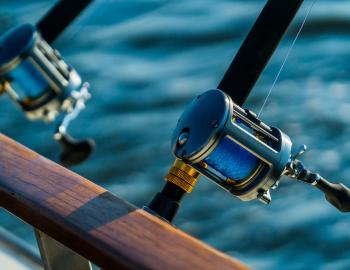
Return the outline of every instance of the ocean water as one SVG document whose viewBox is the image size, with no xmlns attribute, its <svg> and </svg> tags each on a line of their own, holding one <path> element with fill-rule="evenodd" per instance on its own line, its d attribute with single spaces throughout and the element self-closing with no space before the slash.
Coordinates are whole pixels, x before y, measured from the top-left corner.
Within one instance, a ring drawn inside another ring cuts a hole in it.
<svg viewBox="0 0 350 270">
<path fill-rule="evenodd" d="M 162 179 L 173 159 L 170 150 L 171 133 L 185 105 L 196 95 L 206 90 L 215 88 L 265 2 L 261 0 L 196 0 L 190 1 L 96 0 L 91 6 L 56 42 L 55 46 L 91 85 L 93 97 L 87 108 L 72 125 L 71 130 L 76 137 L 90 136 L 96 140 L 97 150 L 89 161 L 72 169 L 103 186 L 119 196 L 139 206 L 147 204 L 164 183 Z M 283 178 L 278 189 L 272 193 L 272 205 L 266 206 L 258 202 L 243 203 L 219 188 L 203 177 L 192 194 L 187 196 L 175 221 L 176 226 L 224 252 L 236 257 L 255 269 L 288 269 L 350 269 L 350 244 L 349 215 L 340 213 L 327 203 L 320 192 L 309 186 Z M 307 144 L 309 148 L 303 159 L 307 165 L 327 178 L 350 185 L 350 1 L 318 0 L 315 5 L 304 29 L 291 54 L 262 115 L 265 122 L 279 127 L 292 137 L 294 145 Z M 59 148 L 51 138 L 54 127 L 38 122 L 29 122 L 5 95 L 0 100 L 0 131 L 8 135 L 53 160 L 57 160 Z M 306 2 L 245 105 L 252 110 L 259 110 L 294 37 L 312 1 Z M 11 1 L 0 0 L 0 32 L 21 23 L 33 23 L 48 10 L 54 1 L 43 0 Z M 29 227 L 6 213 L 0 212 L 0 224 L 36 246 Z"/>
</svg>

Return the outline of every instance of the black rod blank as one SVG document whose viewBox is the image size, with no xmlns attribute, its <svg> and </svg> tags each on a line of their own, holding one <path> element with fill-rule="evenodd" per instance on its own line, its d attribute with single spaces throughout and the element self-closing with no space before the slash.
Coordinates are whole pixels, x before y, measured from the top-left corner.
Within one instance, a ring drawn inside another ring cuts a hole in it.
<svg viewBox="0 0 350 270">
<path fill-rule="evenodd" d="M 48 43 L 52 43 L 66 28 L 93 0 L 61 0 L 37 23 L 37 27 L 43 37 Z"/>
<path fill-rule="evenodd" d="M 281 40 L 304 0 L 268 0 L 268 1 L 243 43 L 217 88 L 226 92 L 240 106 L 245 102 L 255 84 Z"/>
</svg>

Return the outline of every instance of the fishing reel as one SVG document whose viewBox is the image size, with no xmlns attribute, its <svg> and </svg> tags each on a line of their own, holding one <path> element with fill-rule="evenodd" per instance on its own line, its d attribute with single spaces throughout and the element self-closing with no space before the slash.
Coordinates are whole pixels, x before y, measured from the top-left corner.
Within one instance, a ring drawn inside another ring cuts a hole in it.
<svg viewBox="0 0 350 270">
<path fill-rule="evenodd" d="M 41 120 L 48 123 L 56 121 L 57 126 L 54 135 L 54 139 L 62 145 L 63 149 L 60 158 L 63 164 L 68 165 L 72 165 L 80 163 L 88 157 L 94 148 L 94 142 L 90 140 L 77 141 L 68 134 L 67 130 L 70 123 L 85 107 L 85 103 L 90 98 L 89 87 L 88 83 L 84 83 L 78 73 L 64 61 L 58 51 L 52 48 L 41 36 L 35 27 L 29 24 L 25 24 L 10 30 L 0 36 L 0 93 L 5 91 L 16 104 L 30 120 Z"/>
<path fill-rule="evenodd" d="M 342 184 L 332 184 L 317 174 L 307 170 L 299 159 L 300 155 L 305 152 L 306 147 L 302 146 L 296 154 L 292 154 L 292 143 L 289 137 L 279 129 L 268 125 L 261 121 L 253 112 L 243 109 L 234 103 L 228 95 L 219 90 L 210 90 L 194 99 L 181 116 L 172 137 L 172 149 L 177 159 L 166 176 L 166 180 L 186 192 L 190 192 L 201 174 L 208 178 L 243 201 L 249 201 L 257 199 L 267 204 L 271 202 L 270 190 L 276 188 L 280 179 L 283 175 L 314 185 L 325 193 L 327 200 L 342 211 L 350 211 L 350 190 Z"/>
</svg>

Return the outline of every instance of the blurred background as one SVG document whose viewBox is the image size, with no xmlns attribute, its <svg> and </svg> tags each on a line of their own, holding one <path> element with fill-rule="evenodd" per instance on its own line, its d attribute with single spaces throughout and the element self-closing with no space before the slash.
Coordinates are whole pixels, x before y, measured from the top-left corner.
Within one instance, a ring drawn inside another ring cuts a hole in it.
<svg viewBox="0 0 350 270">
<path fill-rule="evenodd" d="M 75 67 L 85 80 L 90 82 L 93 99 L 89 101 L 87 108 L 71 126 L 72 134 L 77 137 L 91 136 L 97 143 L 97 150 L 89 161 L 72 169 L 127 200 L 140 207 L 148 203 L 164 183 L 163 178 L 173 160 L 169 145 L 172 131 L 184 107 L 197 94 L 216 87 L 265 2 L 261 0 L 180 0 L 176 1 L 156 0 L 96 0 L 54 44 L 66 60 Z M 308 186 L 285 178 L 272 194 L 272 205 L 266 206 L 258 202 L 243 203 L 202 177 L 191 196 L 186 198 L 175 221 L 176 226 L 215 247 L 239 259 L 256 269 L 350 269 L 350 248 L 349 216 L 340 213 L 326 202 L 321 193 Z M 309 149 L 303 159 L 308 165 L 330 179 L 350 185 L 350 92 L 350 1 L 319 0 L 314 7 L 262 115 L 265 122 L 279 127 L 291 137 L 295 146 L 307 144 Z M 59 148 L 52 139 L 53 127 L 39 122 L 29 122 L 4 94 L 0 99 L 0 131 L 51 159 L 57 161 Z M 34 23 L 56 2 L 51 0 L 0 0 L 0 32 L 22 23 Z M 255 111 L 259 110 L 290 45 L 312 1 L 306 2 L 245 106 Z M 29 227 L 17 219 L 2 211 L 0 215 L 1 225 L 10 230 L 35 247 L 36 243 Z"/>
</svg>

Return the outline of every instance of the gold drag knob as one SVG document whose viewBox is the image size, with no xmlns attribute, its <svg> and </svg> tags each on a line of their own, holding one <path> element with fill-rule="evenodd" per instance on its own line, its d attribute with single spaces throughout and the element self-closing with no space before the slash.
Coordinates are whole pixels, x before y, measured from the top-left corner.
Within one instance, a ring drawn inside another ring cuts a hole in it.
<svg viewBox="0 0 350 270">
<path fill-rule="evenodd" d="M 9 82 L 5 81 L 4 82 L 0 82 L 0 97 L 6 90 L 7 87 L 7 90 L 10 86 Z"/>
<path fill-rule="evenodd" d="M 4 93 L 5 89 L 3 88 L 5 88 L 4 83 L 0 83 L 0 96 Z"/>
<path fill-rule="evenodd" d="M 176 185 L 188 193 L 190 193 L 195 185 L 199 177 L 200 177 L 200 173 L 189 165 L 185 163 L 179 159 L 176 159 L 165 178 L 167 181 L 172 183 Z"/>
</svg>

